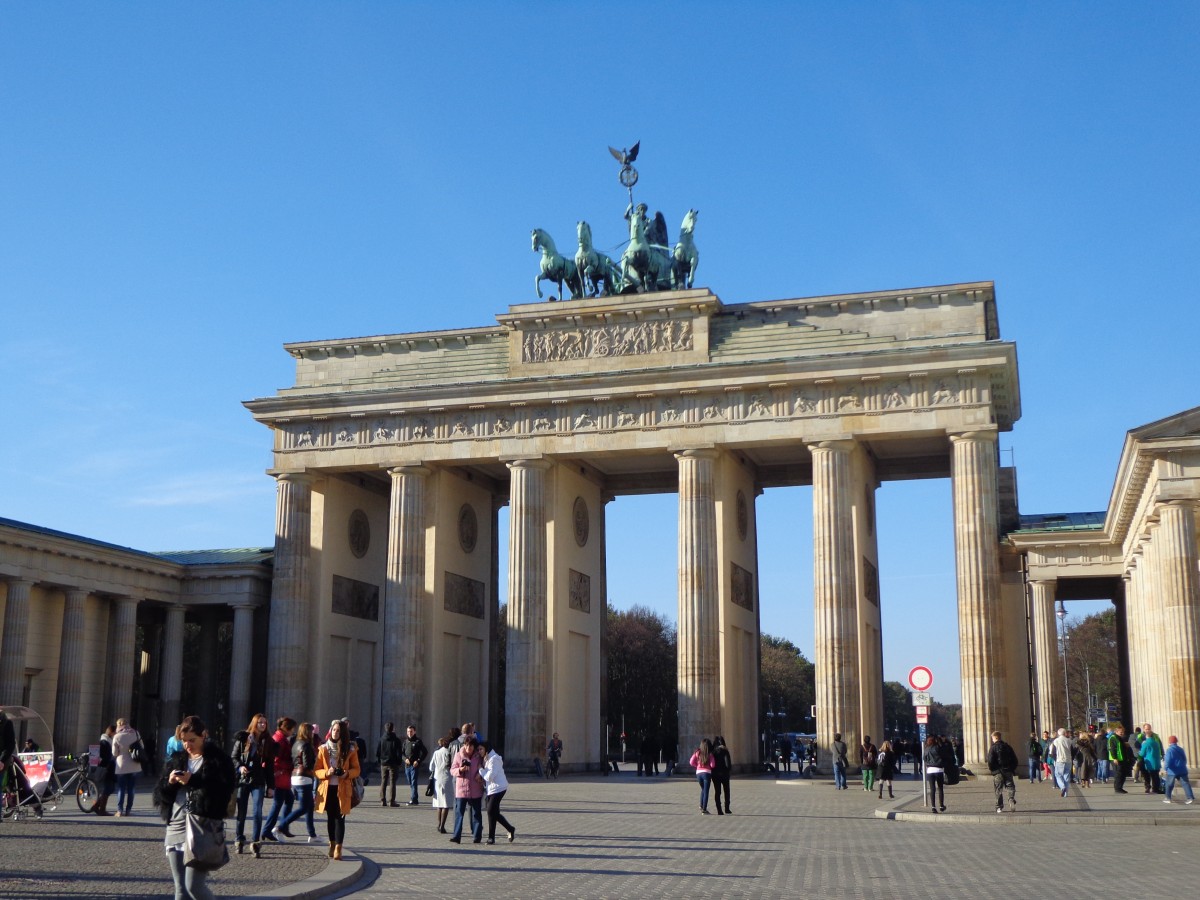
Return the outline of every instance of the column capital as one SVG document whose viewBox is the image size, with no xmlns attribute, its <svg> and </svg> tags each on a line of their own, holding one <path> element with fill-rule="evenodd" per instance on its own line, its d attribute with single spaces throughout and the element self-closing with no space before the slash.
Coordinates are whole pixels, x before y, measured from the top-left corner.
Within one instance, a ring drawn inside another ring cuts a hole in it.
<svg viewBox="0 0 1200 900">
<path fill-rule="evenodd" d="M 407 475 L 413 476 L 425 477 L 433 473 L 433 469 L 421 463 L 416 463 L 390 467 L 386 470 L 394 480 Z"/>
<path fill-rule="evenodd" d="M 113 598 L 113 603 L 119 607 L 126 607 L 130 605 L 135 606 L 141 602 L 141 599 L 136 597 L 125 595 L 121 595 Z"/>
<path fill-rule="evenodd" d="M 1053 587 L 1057 585 L 1057 578 L 1029 578 L 1027 582 L 1031 585 L 1046 586 Z"/>
<path fill-rule="evenodd" d="M 71 586 L 64 588 L 64 594 L 69 600 L 73 597 L 79 597 L 86 598 L 91 593 L 89 589 Z"/>
<path fill-rule="evenodd" d="M 530 469 L 549 470 L 553 465 L 553 461 L 544 457 L 538 457 L 534 458 L 520 458 L 504 460 L 506 466 L 510 469 Z"/>
<path fill-rule="evenodd" d="M 18 588 L 23 588 L 29 590 L 37 583 L 35 580 L 23 577 L 11 577 L 6 579 L 10 592 Z"/>
<path fill-rule="evenodd" d="M 848 453 L 852 452 L 859 442 L 851 438 L 838 439 L 826 440 L 814 442 L 806 445 L 810 452 L 821 450 L 825 450 L 838 453 Z"/>
<path fill-rule="evenodd" d="M 226 604 L 232 609 L 236 611 L 241 610 L 248 610 L 253 611 L 257 609 L 259 605 L 253 601 L 245 600 L 240 600 Z"/>
<path fill-rule="evenodd" d="M 676 459 L 701 459 L 714 460 L 719 457 L 720 451 L 714 447 L 704 447 L 700 448 L 692 448 L 674 451 L 673 454 Z"/>
<path fill-rule="evenodd" d="M 979 429 L 955 433 L 951 433 L 948 435 L 952 443 L 969 442 L 977 442 L 998 443 L 998 430 L 994 429 Z"/>
<path fill-rule="evenodd" d="M 306 472 L 282 472 L 280 473 L 273 473 L 277 482 L 291 483 L 302 486 L 312 486 L 317 480 L 315 476 Z"/>
</svg>

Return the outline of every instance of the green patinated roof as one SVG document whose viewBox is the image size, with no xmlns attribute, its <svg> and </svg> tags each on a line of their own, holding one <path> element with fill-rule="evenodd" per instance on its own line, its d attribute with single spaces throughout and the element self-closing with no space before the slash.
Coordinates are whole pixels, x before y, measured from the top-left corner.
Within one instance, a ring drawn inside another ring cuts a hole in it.
<svg viewBox="0 0 1200 900">
<path fill-rule="evenodd" d="M 256 564 L 271 560 L 274 552 L 273 548 L 236 548 L 232 549 L 166 551 L 156 552 L 155 555 L 186 565 L 249 564 Z"/>
<path fill-rule="evenodd" d="M 273 547 L 244 549 L 194 550 L 177 551 L 149 552 L 97 540 L 32 524 L 0 517 L 0 526 L 7 527 L 34 534 L 63 539 L 89 546 L 108 549 L 189 565 L 234 564 L 255 564 L 270 560 L 273 555 Z"/>
<path fill-rule="evenodd" d="M 1097 531 L 1103 529 L 1106 513 L 1100 510 L 1099 512 L 1087 512 L 1021 515 L 1019 527 L 1016 532 L 1032 532 Z"/>
</svg>

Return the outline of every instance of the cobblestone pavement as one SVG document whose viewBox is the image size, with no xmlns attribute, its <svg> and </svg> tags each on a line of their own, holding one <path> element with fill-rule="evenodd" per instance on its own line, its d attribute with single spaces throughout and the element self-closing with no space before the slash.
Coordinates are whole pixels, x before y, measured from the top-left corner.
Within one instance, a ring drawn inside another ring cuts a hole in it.
<svg viewBox="0 0 1200 900">
<path fill-rule="evenodd" d="M 551 782 L 514 779 L 503 809 L 519 832 L 511 845 L 501 831 L 496 845 L 451 844 L 434 830 L 435 815 L 422 795 L 420 807 L 381 808 L 369 799 L 349 817 L 346 848 L 363 857 L 364 877 L 347 889 L 323 891 L 326 897 L 383 898 L 486 894 L 497 898 L 780 897 L 804 894 L 832 898 L 1015 898 L 1081 883 L 1135 885 L 1140 897 L 1161 897 L 1191 893 L 1200 879 L 1200 828 L 1154 826 L 1200 824 L 1200 806 L 1164 805 L 1160 796 L 1114 794 L 1110 787 L 1074 788 L 1065 800 L 1047 785 L 1018 784 L 1018 815 L 996 815 L 989 777 L 948 789 L 946 817 L 920 810 L 920 782 L 897 780 L 895 801 L 882 800 L 856 786 L 838 793 L 829 781 L 760 777 L 733 781 L 733 816 L 700 815 L 696 782 L 688 779 L 640 779 L 625 773 L 615 777 L 579 776 Z M 55 814 L 42 823 L 24 822 L 0 826 L 0 898 L 168 895 L 170 882 L 161 850 L 162 828 L 146 809 L 145 815 L 124 821 Z M 289 885 L 326 866 L 324 847 L 268 845 L 266 859 L 237 858 L 213 879 L 218 895 L 288 896 Z M 1064 820 L 1094 827 L 1061 827 Z M 887 814 L 913 812 L 889 822 Z M 350 862 L 328 865 L 353 871 Z"/>
</svg>

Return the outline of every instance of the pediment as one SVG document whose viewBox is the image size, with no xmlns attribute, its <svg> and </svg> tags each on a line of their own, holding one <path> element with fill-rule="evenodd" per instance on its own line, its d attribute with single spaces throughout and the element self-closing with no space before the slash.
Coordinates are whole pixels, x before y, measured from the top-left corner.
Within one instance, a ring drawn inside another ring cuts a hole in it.
<svg viewBox="0 0 1200 900">
<path fill-rule="evenodd" d="M 1134 429 L 1129 432 L 1131 438 L 1138 442 L 1195 437 L 1200 437 L 1200 407 L 1195 407 Z"/>
</svg>

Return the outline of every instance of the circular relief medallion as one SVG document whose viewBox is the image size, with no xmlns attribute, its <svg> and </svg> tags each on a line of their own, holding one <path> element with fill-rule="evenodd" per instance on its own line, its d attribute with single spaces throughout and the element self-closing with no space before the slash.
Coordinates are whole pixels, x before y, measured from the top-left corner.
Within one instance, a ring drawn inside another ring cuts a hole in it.
<svg viewBox="0 0 1200 900">
<path fill-rule="evenodd" d="M 582 547 L 587 544 L 590 528 L 589 510 L 586 503 L 582 497 L 577 497 L 574 502 L 573 515 L 575 538 L 578 545 Z"/>
<path fill-rule="evenodd" d="M 746 498 L 743 492 L 739 490 L 736 496 L 736 517 L 738 534 L 740 540 L 745 541 L 748 531 L 748 507 Z"/>
<path fill-rule="evenodd" d="M 478 536 L 478 523 L 476 514 L 470 503 L 464 503 L 460 510 L 458 520 L 458 530 L 460 545 L 464 552 L 471 553 L 475 548 Z"/>
<path fill-rule="evenodd" d="M 348 529 L 348 538 L 351 551 L 356 558 L 364 557 L 370 546 L 370 526 L 368 516 L 360 509 L 356 509 L 350 514 Z"/>
</svg>

